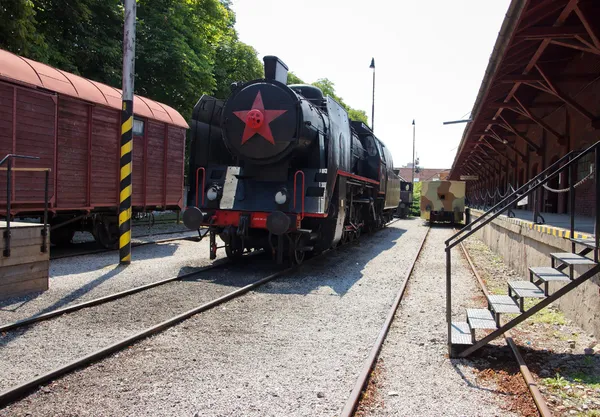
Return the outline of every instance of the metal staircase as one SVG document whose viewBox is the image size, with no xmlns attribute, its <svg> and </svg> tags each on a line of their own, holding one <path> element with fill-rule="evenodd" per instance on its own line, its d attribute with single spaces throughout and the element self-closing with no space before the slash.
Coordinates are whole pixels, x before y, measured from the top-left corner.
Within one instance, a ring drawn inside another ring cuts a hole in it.
<svg viewBox="0 0 600 417">
<path fill-rule="evenodd" d="M 600 185 L 598 168 L 600 161 L 600 141 L 581 152 L 572 151 L 512 193 L 508 195 L 477 219 L 446 240 L 446 316 L 448 327 L 448 350 L 450 357 L 466 357 L 488 343 L 541 310 L 600 272 L 599 247 L 600 216 L 596 215 L 595 222 L 595 237 L 587 239 L 571 239 L 571 253 L 550 253 L 549 266 L 535 266 L 529 268 L 529 281 L 508 281 L 507 295 L 487 295 L 488 309 L 466 308 L 466 322 L 452 322 L 451 298 L 452 294 L 451 252 L 454 247 L 508 210 L 514 204 L 529 194 L 534 193 L 548 181 L 566 170 L 569 174 L 569 210 L 571 218 L 569 236 L 574 236 L 575 183 L 577 170 L 577 162 L 587 154 L 594 153 L 595 166 L 594 170 L 595 186 L 596 213 L 600 208 Z M 476 330 L 492 330 L 489 334 L 479 340 L 476 339 Z M 525 305 L 525 299 L 540 299 L 538 303 L 527 309 Z M 500 316 L 504 314 L 517 315 L 502 325 Z M 565 284 L 554 292 L 550 292 L 550 282 Z M 585 271 L 577 276 L 575 267 L 585 268 Z"/>
</svg>

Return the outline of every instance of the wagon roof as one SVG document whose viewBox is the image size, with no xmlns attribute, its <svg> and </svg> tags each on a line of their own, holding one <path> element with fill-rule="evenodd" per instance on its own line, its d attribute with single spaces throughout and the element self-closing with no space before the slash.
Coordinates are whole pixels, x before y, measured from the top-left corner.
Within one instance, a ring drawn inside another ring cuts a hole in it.
<svg viewBox="0 0 600 417">
<path fill-rule="evenodd" d="M 122 90 L 60 70 L 39 62 L 28 59 L 0 49 L 0 78 L 74 97 L 90 102 L 120 110 L 122 105 L 121 99 Z M 155 120 L 185 128 L 189 127 L 184 118 L 174 109 L 166 105 L 147 98 L 134 95 L 134 113 L 139 116 Z"/>
</svg>

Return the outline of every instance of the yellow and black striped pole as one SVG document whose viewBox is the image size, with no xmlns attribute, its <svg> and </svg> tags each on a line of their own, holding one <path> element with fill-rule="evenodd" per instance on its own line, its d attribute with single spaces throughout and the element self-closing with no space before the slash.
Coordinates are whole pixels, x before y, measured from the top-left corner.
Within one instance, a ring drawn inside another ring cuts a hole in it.
<svg viewBox="0 0 600 417">
<path fill-rule="evenodd" d="M 122 118 L 120 158 L 119 241 L 120 264 L 125 265 L 131 263 L 131 231 L 132 165 L 133 137 L 133 101 L 134 81 L 135 41 L 136 0 L 124 0 L 125 12 L 123 50 L 123 77 Z"/>
</svg>

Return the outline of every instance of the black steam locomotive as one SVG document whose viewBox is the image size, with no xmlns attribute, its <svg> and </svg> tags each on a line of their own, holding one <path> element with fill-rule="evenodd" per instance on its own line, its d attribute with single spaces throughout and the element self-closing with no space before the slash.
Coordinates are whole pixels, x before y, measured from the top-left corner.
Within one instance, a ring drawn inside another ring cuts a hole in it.
<svg viewBox="0 0 600 417">
<path fill-rule="evenodd" d="M 309 85 L 287 85 L 287 66 L 275 56 L 264 57 L 266 78 L 232 86 L 232 95 L 225 101 L 204 95 L 195 106 L 193 114 L 189 168 L 190 188 L 184 222 L 187 227 L 194 230 L 204 226 L 209 228 L 211 260 L 215 258 L 217 249 L 216 235 L 223 240 L 228 258 L 239 258 L 245 250 L 256 248 L 268 249 L 281 263 L 286 257 L 299 264 L 308 252 L 317 252 L 359 237 L 362 232 L 381 228 L 392 219 L 400 201 L 400 179 L 394 172 L 391 153 L 366 125 L 360 122 L 350 121 L 344 108 L 317 88 Z"/>
</svg>

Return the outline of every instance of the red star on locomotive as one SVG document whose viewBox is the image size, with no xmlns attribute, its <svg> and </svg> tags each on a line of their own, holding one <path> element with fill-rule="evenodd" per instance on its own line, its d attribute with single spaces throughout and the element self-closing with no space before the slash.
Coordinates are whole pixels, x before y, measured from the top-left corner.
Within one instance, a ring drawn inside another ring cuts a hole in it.
<svg viewBox="0 0 600 417">
<path fill-rule="evenodd" d="M 244 111 L 234 111 L 233 113 L 246 124 L 241 141 L 242 146 L 247 141 L 256 134 L 260 135 L 269 142 L 274 145 L 275 143 L 269 124 L 275 119 L 288 111 L 286 110 L 265 110 L 260 90 L 258 92 L 250 110 Z"/>
<path fill-rule="evenodd" d="M 225 101 L 204 95 L 194 107 L 189 170 L 190 186 L 187 209 L 184 214 L 184 222 L 189 229 L 207 228 L 210 239 L 210 258 L 216 258 L 217 236 L 223 241 L 228 257 L 238 259 L 246 251 L 263 248 L 281 263 L 286 258 L 295 263 L 302 263 L 306 253 L 318 252 L 359 237 L 362 232 L 381 228 L 392 218 L 400 203 L 400 179 L 394 172 L 391 153 L 365 124 L 349 120 L 347 111 L 330 97 L 325 97 L 319 88 L 308 85 L 287 85 L 287 66 L 276 57 L 266 56 L 265 60 L 265 78 L 233 85 L 231 94 Z M 265 140 L 252 140 L 257 134 Z"/>
</svg>

